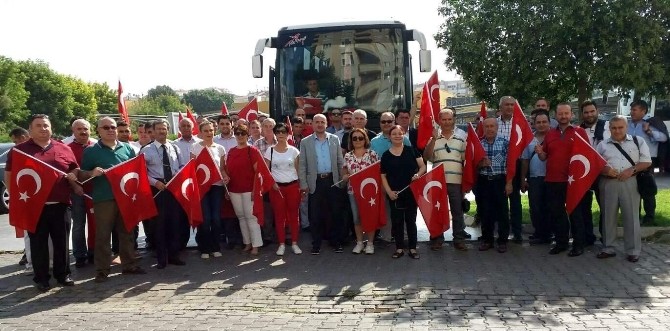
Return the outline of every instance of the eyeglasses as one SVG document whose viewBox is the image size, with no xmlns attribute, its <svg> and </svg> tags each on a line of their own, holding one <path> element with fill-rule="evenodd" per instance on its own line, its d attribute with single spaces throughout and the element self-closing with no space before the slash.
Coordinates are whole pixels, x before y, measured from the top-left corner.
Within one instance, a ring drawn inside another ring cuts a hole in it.
<svg viewBox="0 0 670 331">
<path fill-rule="evenodd" d="M 336 117 L 340 117 L 341 115 L 341 113 L 331 113 L 332 116 Z"/>
<path fill-rule="evenodd" d="M 98 127 L 104 130 L 115 130 L 118 128 L 115 126 L 100 126 L 102 127 Z"/>
<path fill-rule="evenodd" d="M 448 153 L 451 153 L 451 150 L 449 146 L 448 147 L 448 142 L 447 144 L 446 142 L 444 146 L 446 150 Z"/>
<path fill-rule="evenodd" d="M 365 141 L 365 137 L 361 136 L 352 136 L 352 141 Z"/>
<path fill-rule="evenodd" d="M 287 130 L 278 130 L 273 133 L 277 134 L 281 134 L 279 133 L 283 134 L 287 134 Z"/>
<path fill-rule="evenodd" d="M 392 124 L 395 122 L 392 120 L 381 120 L 380 123 L 383 124 Z"/>
<path fill-rule="evenodd" d="M 239 136 L 244 136 L 248 135 L 248 133 L 240 131 L 236 131 L 235 130 L 234 135 Z"/>
</svg>

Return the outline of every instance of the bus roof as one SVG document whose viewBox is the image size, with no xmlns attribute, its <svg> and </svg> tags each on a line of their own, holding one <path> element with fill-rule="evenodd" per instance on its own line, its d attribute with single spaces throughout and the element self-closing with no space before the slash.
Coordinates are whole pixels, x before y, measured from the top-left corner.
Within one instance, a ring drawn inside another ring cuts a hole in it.
<svg viewBox="0 0 670 331">
<path fill-rule="evenodd" d="M 404 27 L 404 24 L 398 21 L 354 21 L 346 22 L 334 22 L 313 24 L 299 25 L 282 27 L 279 32 L 298 30 L 314 29 L 323 28 L 346 27 L 357 28 L 355 27 L 378 26 L 383 25 L 394 26 L 399 27 L 400 26 Z"/>
</svg>

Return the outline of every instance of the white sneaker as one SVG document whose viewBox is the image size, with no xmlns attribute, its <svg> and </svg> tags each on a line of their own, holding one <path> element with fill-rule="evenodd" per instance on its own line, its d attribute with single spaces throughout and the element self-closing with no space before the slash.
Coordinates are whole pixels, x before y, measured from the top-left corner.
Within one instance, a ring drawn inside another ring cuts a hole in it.
<svg viewBox="0 0 670 331">
<path fill-rule="evenodd" d="M 222 253 L 218 252 L 214 252 L 212 255 L 214 256 L 212 257 L 219 258 L 217 257 L 222 257 Z"/>
<path fill-rule="evenodd" d="M 374 254 L 374 245 L 370 244 L 368 244 L 365 248 L 365 253 L 366 255 L 370 255 Z"/>
<path fill-rule="evenodd" d="M 297 244 L 293 244 L 295 245 L 292 245 L 292 249 L 294 254 L 298 255 L 302 254 L 302 251 Z"/>
<path fill-rule="evenodd" d="M 360 254 L 363 250 L 364 246 L 363 242 L 357 242 L 357 243 L 353 249 L 352 252 L 354 254 Z"/>
<path fill-rule="evenodd" d="M 281 256 L 283 256 L 285 252 L 285 245 L 280 245 L 277 250 L 276 253 L 276 255 Z"/>
<path fill-rule="evenodd" d="M 201 253 L 201 258 L 204 259 L 208 259 L 210 258 L 209 254 L 205 253 L 203 253 L 202 255 Z"/>
<path fill-rule="evenodd" d="M 27 275 L 33 275 L 34 272 L 32 266 L 29 264 L 27 264 L 24 270 L 24 274 Z"/>
</svg>

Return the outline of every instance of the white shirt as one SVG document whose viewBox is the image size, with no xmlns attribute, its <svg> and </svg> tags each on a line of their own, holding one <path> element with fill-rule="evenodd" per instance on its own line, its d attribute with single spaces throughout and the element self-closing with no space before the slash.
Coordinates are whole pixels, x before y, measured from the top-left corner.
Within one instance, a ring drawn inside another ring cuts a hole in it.
<svg viewBox="0 0 670 331">
<path fill-rule="evenodd" d="M 511 117 L 508 121 L 504 121 L 500 115 L 497 119 L 498 129 L 497 136 L 500 137 L 504 138 L 508 141 L 510 139 L 511 131 L 512 118 Z"/>
<path fill-rule="evenodd" d="M 598 144 L 596 149 L 598 153 L 602 155 L 610 167 L 620 172 L 633 166 L 619 150 L 614 145 L 616 142 L 610 138 Z M 631 135 L 627 135 L 624 141 L 620 143 L 622 148 L 630 157 L 635 163 L 644 162 L 651 162 L 651 158 L 648 146 L 644 140 L 638 137 L 639 150 L 634 142 Z"/>
<path fill-rule="evenodd" d="M 196 144 L 202 141 L 201 139 L 195 136 L 191 136 L 193 137 L 189 140 L 187 140 L 182 137 L 179 138 L 174 141 L 174 144 L 179 148 L 182 155 L 187 157 L 190 155 L 191 147 Z"/>
<path fill-rule="evenodd" d="M 296 161 L 298 158 L 300 153 L 298 149 L 289 145 L 287 151 L 282 153 L 273 148 L 268 148 L 264 154 L 264 158 L 271 161 L 271 172 L 273 177 L 277 183 L 289 183 L 298 180 L 298 175 L 295 166 Z"/>
<path fill-rule="evenodd" d="M 135 151 L 136 155 L 138 154 L 142 146 L 141 146 L 139 142 L 135 141 L 134 141 L 127 142 L 134 151 Z"/>
<path fill-rule="evenodd" d="M 589 128 L 584 128 L 589 138 L 591 145 L 595 148 L 601 141 L 595 139 L 595 131 L 597 122 L 596 122 Z M 605 141 L 609 139 L 611 135 L 609 128 L 609 121 L 606 121 L 604 125 L 603 137 L 603 141 Z"/>
<path fill-rule="evenodd" d="M 235 136 L 231 134 L 230 138 L 223 138 L 220 134 L 216 136 L 215 136 L 213 140 L 214 142 L 215 143 L 220 145 L 224 147 L 227 152 L 236 146 L 237 146 L 237 142 Z"/>
<path fill-rule="evenodd" d="M 64 138 L 61 142 L 66 145 L 71 143 L 75 140 L 74 135 L 71 135 L 71 136 Z M 89 136 L 89 140 L 93 143 L 90 144 L 94 144 L 97 143 L 98 140 L 94 138 L 90 137 Z"/>
<path fill-rule="evenodd" d="M 221 158 L 226 156 L 226 151 L 224 147 L 218 144 L 214 143 L 210 146 L 207 149 L 212 157 L 216 165 L 217 169 L 221 169 Z M 196 143 L 191 146 L 189 153 L 196 157 L 206 148 L 200 143 Z M 223 185 L 223 181 L 221 180 L 212 184 L 212 185 L 221 186 Z"/>
</svg>

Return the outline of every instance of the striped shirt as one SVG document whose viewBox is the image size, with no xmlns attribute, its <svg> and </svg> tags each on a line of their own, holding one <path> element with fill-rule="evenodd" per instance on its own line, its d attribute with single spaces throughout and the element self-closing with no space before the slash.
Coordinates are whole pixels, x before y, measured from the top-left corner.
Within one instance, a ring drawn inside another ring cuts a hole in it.
<svg viewBox="0 0 670 331">
<path fill-rule="evenodd" d="M 497 120 L 498 129 L 497 136 L 508 140 L 510 139 L 512 123 L 512 119 L 511 117 L 508 121 L 504 121 L 500 115 L 496 120 Z"/>
<path fill-rule="evenodd" d="M 464 139 L 454 133 L 448 138 L 441 136 L 437 139 L 434 146 L 432 162 L 437 166 L 443 164 L 446 179 L 446 183 L 453 184 L 461 184 L 463 164 L 466 143 Z"/>
<path fill-rule="evenodd" d="M 497 175 L 506 174 L 506 161 L 509 143 L 508 140 L 497 135 L 493 143 L 489 143 L 487 139 L 483 138 L 481 141 L 483 147 L 486 153 L 488 158 L 491 162 L 491 167 L 484 167 L 480 169 L 480 174 L 487 175 Z"/>
</svg>

